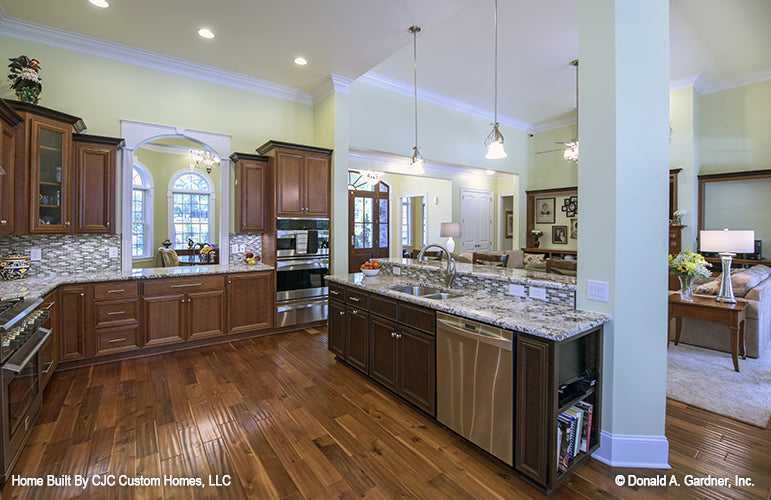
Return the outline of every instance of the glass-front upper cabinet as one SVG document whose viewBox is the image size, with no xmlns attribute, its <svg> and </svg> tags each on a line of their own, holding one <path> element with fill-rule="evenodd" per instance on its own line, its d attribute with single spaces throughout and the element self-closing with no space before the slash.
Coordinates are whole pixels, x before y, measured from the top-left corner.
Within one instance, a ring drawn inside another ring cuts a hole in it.
<svg viewBox="0 0 771 500">
<path fill-rule="evenodd" d="M 52 120 L 32 116 L 27 123 L 30 127 L 30 137 L 31 197 L 30 204 L 32 233 L 70 233 L 71 223 L 71 204 L 72 200 L 71 163 L 72 126 Z"/>
</svg>

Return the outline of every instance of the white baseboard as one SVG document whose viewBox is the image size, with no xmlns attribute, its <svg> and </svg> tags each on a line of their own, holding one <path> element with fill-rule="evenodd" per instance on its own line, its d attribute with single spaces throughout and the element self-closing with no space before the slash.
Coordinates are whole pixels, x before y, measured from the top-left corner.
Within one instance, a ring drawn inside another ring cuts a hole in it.
<svg viewBox="0 0 771 500">
<path fill-rule="evenodd" d="M 671 468 L 668 462 L 668 440 L 663 436 L 615 435 L 603 430 L 600 434 L 600 447 L 592 454 L 593 458 L 613 467 L 665 469 Z"/>
</svg>

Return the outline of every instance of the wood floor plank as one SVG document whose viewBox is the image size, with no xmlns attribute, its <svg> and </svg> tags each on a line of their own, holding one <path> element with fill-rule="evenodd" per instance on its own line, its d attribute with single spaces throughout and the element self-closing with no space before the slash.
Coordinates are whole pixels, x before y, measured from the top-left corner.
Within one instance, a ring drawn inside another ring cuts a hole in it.
<svg viewBox="0 0 771 500">
<path fill-rule="evenodd" d="M 2 499 L 73 498 L 87 499 L 224 498 L 284 499 L 303 498 L 422 498 L 547 499 L 507 466 L 337 360 L 326 349 L 327 329 L 323 326 L 310 331 L 296 331 L 181 352 L 57 372 L 49 382 L 40 416 L 13 471 L 28 477 L 81 474 L 125 474 L 128 478 L 173 476 L 199 478 L 208 484 L 209 477 L 232 476 L 232 486 L 196 488 L 181 486 L 89 488 L 82 492 L 68 486 L 55 488 L 13 487 L 7 482 L 0 487 Z M 754 427 L 677 402 L 667 401 L 666 435 L 670 445 L 669 470 L 615 469 L 592 458 L 552 494 L 550 500 L 597 499 L 768 499 L 771 486 L 771 430 Z M 685 475 L 718 477 L 739 475 L 752 478 L 753 487 L 619 487 L 615 482 L 616 474 L 635 474 L 641 477 L 673 474 L 682 482 Z"/>
</svg>

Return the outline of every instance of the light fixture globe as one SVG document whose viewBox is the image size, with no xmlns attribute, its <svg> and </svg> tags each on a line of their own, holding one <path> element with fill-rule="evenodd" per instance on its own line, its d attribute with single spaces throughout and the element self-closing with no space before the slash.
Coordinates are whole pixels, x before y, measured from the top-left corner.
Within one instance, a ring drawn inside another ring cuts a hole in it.
<svg viewBox="0 0 771 500">
<path fill-rule="evenodd" d="M 411 163 L 412 173 L 420 175 L 424 174 L 425 172 L 423 165 L 424 165 L 424 159 L 419 150 L 417 145 L 413 147 L 413 154 L 411 159 Z"/>
<path fill-rule="evenodd" d="M 572 161 L 577 163 L 579 158 L 579 143 L 577 139 L 576 140 L 565 143 L 566 148 L 563 153 L 563 158 L 568 161 Z"/>
<path fill-rule="evenodd" d="M 504 144 L 504 139 L 499 130 L 499 123 L 493 123 L 493 129 L 486 139 L 484 144 L 487 148 L 487 152 L 485 156 L 486 159 L 502 159 L 507 157 L 507 154 L 504 149 L 503 142 Z"/>
</svg>

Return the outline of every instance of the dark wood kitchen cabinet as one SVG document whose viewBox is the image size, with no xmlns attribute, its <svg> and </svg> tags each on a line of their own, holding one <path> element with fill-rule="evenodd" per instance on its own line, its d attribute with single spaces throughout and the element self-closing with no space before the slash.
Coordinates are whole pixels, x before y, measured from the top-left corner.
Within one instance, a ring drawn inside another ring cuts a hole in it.
<svg viewBox="0 0 771 500">
<path fill-rule="evenodd" d="M 103 355 L 135 350 L 141 346 L 141 333 L 139 287 L 139 283 L 134 281 L 117 281 L 119 282 L 99 283 L 93 285 L 92 324 L 94 355 Z"/>
<path fill-rule="evenodd" d="M 435 312 L 429 309 L 334 283 L 329 283 L 328 349 L 344 361 L 430 415 L 435 415 Z"/>
<path fill-rule="evenodd" d="M 47 321 L 43 323 L 42 327 L 51 330 L 51 333 L 46 341 L 41 347 L 39 351 L 39 376 L 41 384 L 41 390 L 45 389 L 58 364 L 59 358 L 59 340 L 60 328 L 59 323 L 58 292 L 52 292 L 44 297 L 43 302 L 40 307 L 49 312 L 49 317 Z"/>
<path fill-rule="evenodd" d="M 0 235 L 14 234 L 16 224 L 15 218 L 16 214 L 15 205 L 18 204 L 15 195 L 16 191 L 20 195 L 21 207 L 22 211 L 24 204 L 24 176 L 17 164 L 17 145 L 19 141 L 19 136 L 23 136 L 22 118 L 9 107 L 4 101 L 0 99 L 0 124 L 1 128 L 0 145 L 0 189 Z M 15 186 L 20 183 L 19 189 Z"/>
<path fill-rule="evenodd" d="M 275 183 L 276 217 L 329 217 L 329 204 L 330 170 L 332 150 L 321 148 L 274 141 L 269 141 L 256 150 L 261 154 L 270 157 L 275 167 L 276 185 Z"/>
<path fill-rule="evenodd" d="M 236 229 L 238 233 L 261 232 L 266 231 L 268 220 L 273 212 L 269 208 L 268 202 L 272 200 L 273 187 L 270 183 L 270 178 L 268 170 L 268 157 L 259 155 L 253 155 L 241 153 L 234 153 L 230 157 L 235 164 L 235 203 Z"/>
<path fill-rule="evenodd" d="M 515 440 L 514 457 L 516 469 L 548 493 L 565 481 L 599 446 L 601 424 L 602 352 L 602 326 L 559 342 L 552 340 L 518 333 L 516 343 L 515 402 Z M 581 451 L 568 462 L 565 470 L 558 468 L 558 421 L 561 415 L 579 403 L 591 405 L 592 410 L 588 452 Z"/>
<path fill-rule="evenodd" d="M 150 281 L 143 283 L 142 306 L 141 313 L 144 342 L 143 347 L 162 345 L 215 336 L 224 335 L 226 330 L 226 299 L 225 276 L 220 275 L 200 276 L 192 278 L 174 278 Z"/>
<path fill-rule="evenodd" d="M 228 275 L 227 295 L 228 299 L 228 333 L 233 334 L 270 328 L 274 327 L 274 315 L 276 310 L 275 301 L 276 297 L 275 284 L 275 271 L 270 271 L 233 274 Z"/>
<path fill-rule="evenodd" d="M 116 162 L 118 151 L 124 144 L 123 139 L 119 139 L 81 134 L 73 134 L 72 138 L 74 148 L 73 163 L 74 222 L 73 233 L 115 233 L 115 188 Z"/>
<path fill-rule="evenodd" d="M 60 361 L 69 361 L 87 358 L 87 332 L 88 324 L 87 315 L 91 289 L 89 285 L 67 285 L 59 288 L 60 334 Z"/>
<path fill-rule="evenodd" d="M 80 118 L 33 104 L 10 101 L 6 101 L 24 120 L 24 130 L 25 138 L 23 152 L 16 158 L 23 158 L 29 181 L 28 203 L 29 217 L 29 232 L 35 234 L 72 233 L 72 214 L 74 199 L 72 140 L 73 132 L 79 133 L 85 129 L 85 123 Z"/>
</svg>

